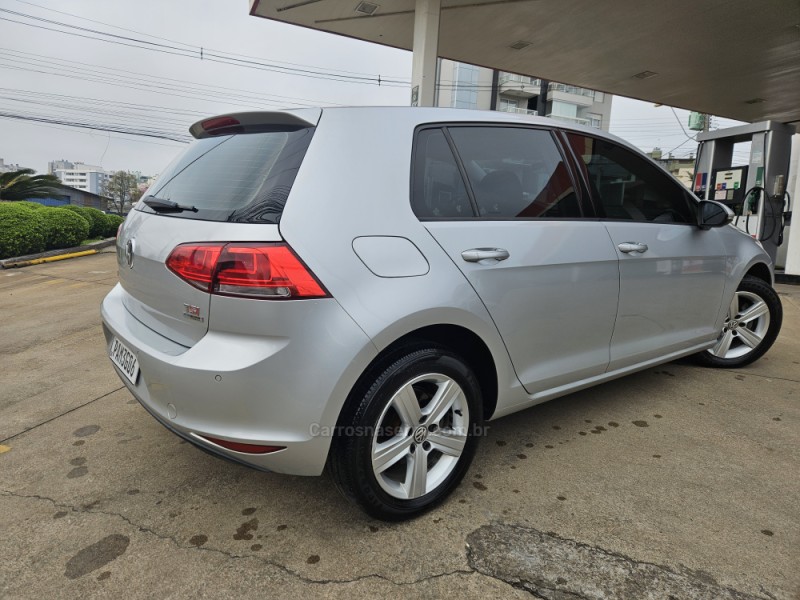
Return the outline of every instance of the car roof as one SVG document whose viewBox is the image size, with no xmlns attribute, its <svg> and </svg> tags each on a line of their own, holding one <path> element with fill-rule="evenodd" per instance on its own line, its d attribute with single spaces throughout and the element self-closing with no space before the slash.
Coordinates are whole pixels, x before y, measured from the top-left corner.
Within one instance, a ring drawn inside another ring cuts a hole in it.
<svg viewBox="0 0 800 600">
<path fill-rule="evenodd" d="M 625 140 L 603 130 L 566 122 L 551 118 L 499 111 L 442 107 L 376 106 L 337 106 L 290 109 L 280 109 L 269 111 L 250 111 L 211 116 L 194 124 L 190 129 L 193 137 L 203 137 L 201 124 L 206 121 L 232 117 L 250 124 L 262 123 L 291 122 L 313 126 L 317 125 L 323 115 L 333 113 L 358 119 L 358 113 L 395 121 L 410 122 L 414 127 L 427 124 L 446 123 L 487 123 L 533 125 L 564 130 L 612 141 L 648 158 L 641 150 Z"/>
</svg>

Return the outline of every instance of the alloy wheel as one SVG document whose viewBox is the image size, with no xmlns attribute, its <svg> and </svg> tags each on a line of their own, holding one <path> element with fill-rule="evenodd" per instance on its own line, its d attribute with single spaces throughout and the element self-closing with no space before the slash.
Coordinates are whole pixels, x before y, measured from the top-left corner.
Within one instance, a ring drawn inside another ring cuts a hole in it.
<svg viewBox="0 0 800 600">
<path fill-rule="evenodd" d="M 721 334 L 715 346 L 707 350 L 714 356 L 727 359 L 742 357 L 752 352 L 760 345 L 768 331 L 770 323 L 770 311 L 766 301 L 756 294 L 748 291 L 737 291 L 732 300 L 723 327 Z"/>
<path fill-rule="evenodd" d="M 467 443 L 469 422 L 469 408 L 464 392 L 455 380 L 443 374 L 430 373 L 415 377 L 402 386 L 392 397 L 377 420 L 377 426 L 373 435 L 371 456 L 374 476 L 383 490 L 393 497 L 404 500 L 419 498 L 434 490 L 453 472 Z"/>
</svg>

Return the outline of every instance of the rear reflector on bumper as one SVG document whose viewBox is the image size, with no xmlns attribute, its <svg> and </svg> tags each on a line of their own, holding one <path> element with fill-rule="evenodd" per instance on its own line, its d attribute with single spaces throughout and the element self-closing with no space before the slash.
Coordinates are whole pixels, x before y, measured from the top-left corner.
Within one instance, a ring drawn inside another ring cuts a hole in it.
<svg viewBox="0 0 800 600">
<path fill-rule="evenodd" d="M 272 446 L 251 444 L 229 441 L 207 436 L 198 436 L 198 437 L 229 450 L 242 453 L 251 454 L 266 454 L 276 452 L 285 449 L 285 447 L 279 446 Z"/>
<path fill-rule="evenodd" d="M 327 292 L 308 269 L 285 243 L 216 243 L 188 243 L 177 246 L 167 259 L 166 266 L 183 280 L 203 291 L 214 294 L 261 299 L 304 299 L 329 297 Z"/>
</svg>

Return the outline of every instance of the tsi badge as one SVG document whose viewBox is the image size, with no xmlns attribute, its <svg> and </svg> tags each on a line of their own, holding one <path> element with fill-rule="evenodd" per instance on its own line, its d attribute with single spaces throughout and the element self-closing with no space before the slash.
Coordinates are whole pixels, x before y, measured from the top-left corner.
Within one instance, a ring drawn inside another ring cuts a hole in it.
<svg viewBox="0 0 800 600">
<path fill-rule="evenodd" d="M 184 304 L 185 309 L 183 315 L 184 316 L 197 321 L 202 322 L 204 321 L 204 318 L 200 316 L 200 307 L 188 304 Z"/>
</svg>

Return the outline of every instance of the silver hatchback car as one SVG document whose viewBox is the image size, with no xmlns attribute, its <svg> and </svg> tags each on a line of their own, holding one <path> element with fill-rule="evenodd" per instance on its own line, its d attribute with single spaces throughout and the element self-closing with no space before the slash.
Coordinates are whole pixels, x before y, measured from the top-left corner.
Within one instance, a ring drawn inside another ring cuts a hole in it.
<svg viewBox="0 0 800 600">
<path fill-rule="evenodd" d="M 780 329 L 782 313 L 769 258 L 757 242 L 729 224 L 732 213 L 720 203 L 700 202 L 667 173 L 625 142 L 599 131 L 505 113 L 419 108 L 338 108 L 224 115 L 199 122 L 190 129 L 196 141 L 164 171 L 127 218 L 118 235 L 119 282 L 101 307 L 109 354 L 122 380 L 149 413 L 174 433 L 209 452 L 262 470 L 316 476 L 327 466 L 340 490 L 376 518 L 400 519 L 416 515 L 444 499 L 466 474 L 486 421 L 639 370 L 692 354 L 705 366 L 738 367 L 754 361 L 770 348 Z"/>
</svg>

